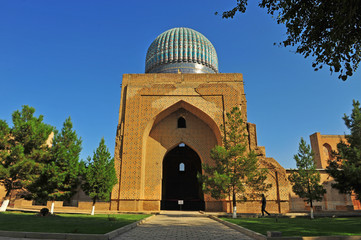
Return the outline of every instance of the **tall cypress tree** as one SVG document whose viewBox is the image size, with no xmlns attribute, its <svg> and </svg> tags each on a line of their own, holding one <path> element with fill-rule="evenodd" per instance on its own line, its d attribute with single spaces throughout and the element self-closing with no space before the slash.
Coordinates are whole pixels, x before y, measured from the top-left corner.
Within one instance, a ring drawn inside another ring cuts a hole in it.
<svg viewBox="0 0 361 240">
<path fill-rule="evenodd" d="M 313 220 L 313 201 L 321 201 L 323 196 L 327 192 L 324 188 L 320 183 L 320 173 L 316 169 L 314 157 L 314 154 L 309 145 L 308 146 L 302 137 L 299 146 L 299 153 L 293 156 L 296 162 L 297 167 L 297 171 L 296 171 L 289 175 L 289 181 L 293 184 L 292 189 L 299 197 L 303 198 L 306 202 L 310 204 L 311 217 Z"/>
<path fill-rule="evenodd" d="M 90 196 L 93 201 L 93 205 L 91 215 L 94 215 L 96 201 L 101 200 L 109 201 L 110 195 L 114 185 L 117 183 L 117 180 L 114 163 L 114 158 L 112 158 L 110 153 L 108 149 L 105 144 L 104 138 L 102 138 L 97 149 L 96 150 L 93 155 L 93 158 L 88 157 L 83 176 L 84 183 L 82 184 L 82 188 L 86 194 Z"/>
<path fill-rule="evenodd" d="M 238 201 L 245 201 L 250 198 L 255 198 L 272 186 L 265 183 L 267 170 L 265 169 L 260 169 L 257 157 L 255 151 L 248 151 L 247 138 L 245 125 L 241 117 L 241 111 L 235 106 L 230 113 L 227 113 L 227 121 L 224 126 L 220 126 L 224 133 L 223 140 L 223 146 L 216 146 L 211 151 L 211 157 L 214 161 L 214 164 L 202 164 L 204 175 L 198 177 L 202 178 L 204 192 L 212 194 L 210 195 L 217 199 L 223 199 L 227 197 L 231 197 L 233 201 L 233 217 L 236 218 L 236 206 Z"/>
<path fill-rule="evenodd" d="M 51 213 L 53 213 L 55 200 L 70 201 L 70 199 L 74 194 L 79 183 L 78 177 L 79 175 L 79 155 L 82 149 L 81 145 L 82 141 L 77 135 L 76 131 L 73 129 L 73 125 L 70 117 L 65 120 L 61 132 L 54 130 L 54 137 L 52 142 L 52 146 L 50 150 L 51 156 L 48 161 L 44 166 L 40 177 L 29 186 L 32 196 L 32 198 L 42 201 L 52 200 Z"/>
<path fill-rule="evenodd" d="M 331 186 L 337 189 L 342 193 L 350 194 L 355 191 L 358 200 L 361 200 L 361 109 L 359 101 L 353 100 L 353 109 L 350 117 L 345 114 L 343 118 L 345 124 L 350 131 L 350 134 L 345 135 L 347 142 L 340 142 L 337 146 L 338 152 L 334 152 L 337 158 L 329 161 L 329 165 L 327 168 L 327 172 L 333 177 L 336 182 Z"/>
<path fill-rule="evenodd" d="M 17 110 L 12 115 L 13 127 L 11 127 L 4 121 L 0 119 L 0 183 L 4 185 L 6 190 L 6 198 L 0 211 L 5 211 L 10 198 L 12 190 L 26 190 L 29 183 L 35 181 L 39 176 L 41 172 L 42 164 L 48 160 L 50 156 L 49 148 L 46 142 L 54 128 L 47 124 L 43 123 L 43 116 L 36 117 L 34 116 L 35 108 L 24 105 L 21 111 Z"/>
</svg>

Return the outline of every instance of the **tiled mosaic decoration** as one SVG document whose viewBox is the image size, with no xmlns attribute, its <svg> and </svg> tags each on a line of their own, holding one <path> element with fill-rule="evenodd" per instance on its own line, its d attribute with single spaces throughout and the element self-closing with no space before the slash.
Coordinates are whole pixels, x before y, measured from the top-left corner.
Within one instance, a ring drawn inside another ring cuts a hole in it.
<svg viewBox="0 0 361 240">
<path fill-rule="evenodd" d="M 189 63 L 199 64 L 207 67 L 211 70 L 203 71 L 210 73 L 218 73 L 218 58 L 214 47 L 210 41 L 202 34 L 192 29 L 181 27 L 171 29 L 159 35 L 152 43 L 147 51 L 145 72 L 148 73 L 159 72 L 163 72 L 164 69 L 156 71 L 154 71 L 154 68 L 160 65 L 179 63 L 177 65 L 168 67 L 190 69 L 196 67 Z"/>
</svg>

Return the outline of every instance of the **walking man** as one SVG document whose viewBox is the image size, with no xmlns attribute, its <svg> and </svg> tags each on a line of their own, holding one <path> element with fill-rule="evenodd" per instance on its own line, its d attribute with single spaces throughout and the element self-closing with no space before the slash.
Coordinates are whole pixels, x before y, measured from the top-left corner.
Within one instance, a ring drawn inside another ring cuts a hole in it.
<svg viewBox="0 0 361 240">
<path fill-rule="evenodd" d="M 263 193 L 262 195 L 262 201 L 261 199 L 262 207 L 262 215 L 263 217 L 265 212 L 266 213 L 269 215 L 271 214 L 269 213 L 265 210 L 266 206 L 266 199 Z"/>
</svg>

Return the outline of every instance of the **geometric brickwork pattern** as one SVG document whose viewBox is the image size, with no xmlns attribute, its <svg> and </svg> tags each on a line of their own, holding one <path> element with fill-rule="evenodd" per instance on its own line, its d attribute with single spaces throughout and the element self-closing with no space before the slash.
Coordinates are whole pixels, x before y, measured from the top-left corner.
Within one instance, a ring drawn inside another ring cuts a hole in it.
<svg viewBox="0 0 361 240">
<path fill-rule="evenodd" d="M 241 74 L 171 74 L 124 74 L 122 83 L 121 104 L 119 112 L 119 120 L 117 132 L 115 155 L 116 170 L 119 180 L 118 184 L 113 188 L 111 206 L 113 210 L 137 211 L 150 210 L 156 211 L 160 209 L 160 202 L 162 194 L 162 164 L 165 154 L 181 143 L 184 143 L 196 152 L 203 163 L 212 163 L 208 152 L 217 144 L 221 144 L 221 135 L 219 127 L 225 120 L 225 113 L 230 111 L 231 107 L 238 106 L 241 110 L 243 119 L 247 122 L 247 109 L 242 76 Z M 274 186 L 276 168 L 278 181 L 283 183 L 273 187 L 268 196 L 272 208 L 272 201 L 276 212 L 282 204 L 283 211 L 287 211 L 286 206 L 288 202 L 288 192 L 289 186 L 285 181 L 285 171 L 275 160 L 264 157 L 264 149 L 257 147 L 255 124 L 248 124 L 250 148 L 259 151 L 260 158 L 267 168 L 271 169 L 269 180 Z M 226 211 L 230 201 L 216 201 L 205 194 L 206 210 Z M 181 117 L 186 120 L 187 128 L 177 129 L 177 120 Z"/>
</svg>

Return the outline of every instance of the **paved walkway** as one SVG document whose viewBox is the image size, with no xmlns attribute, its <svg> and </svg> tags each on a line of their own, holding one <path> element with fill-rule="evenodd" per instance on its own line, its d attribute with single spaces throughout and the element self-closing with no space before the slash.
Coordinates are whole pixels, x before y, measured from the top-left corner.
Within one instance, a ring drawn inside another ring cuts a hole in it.
<svg viewBox="0 0 361 240">
<path fill-rule="evenodd" d="M 170 239 L 175 240 L 218 240 L 224 239 L 225 240 L 231 240 L 235 239 L 240 240 L 251 240 L 253 239 L 235 230 L 228 227 L 197 212 L 163 211 L 161 214 L 154 216 L 150 219 L 141 225 L 112 239 L 113 240 L 141 240 L 145 239 L 158 240 L 166 240 Z M 41 239 L 18 238 L 0 237 L 0 240 L 39 240 Z"/>
<path fill-rule="evenodd" d="M 203 215 L 198 212 L 189 212 L 165 211 L 158 215 L 155 216 L 145 223 L 113 239 L 116 240 L 123 240 L 146 239 L 159 240 L 172 239 L 176 240 L 205 239 L 220 240 L 222 239 L 229 240 L 235 239 L 240 240 L 250 240 L 253 239 L 237 231 L 226 226 Z"/>
</svg>

